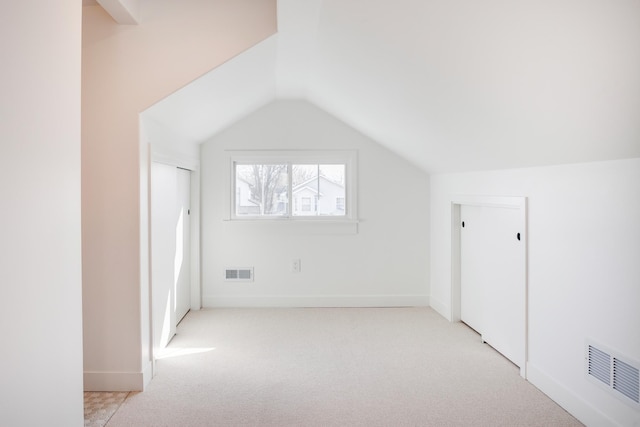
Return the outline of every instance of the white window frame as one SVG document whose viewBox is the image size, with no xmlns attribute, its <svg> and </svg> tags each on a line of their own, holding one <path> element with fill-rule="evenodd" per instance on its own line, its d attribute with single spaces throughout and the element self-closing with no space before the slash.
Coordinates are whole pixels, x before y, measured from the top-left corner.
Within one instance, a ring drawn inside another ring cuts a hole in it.
<svg viewBox="0 0 640 427">
<path fill-rule="evenodd" d="M 229 151 L 229 197 L 228 201 L 229 207 L 229 219 L 233 221 L 266 221 L 323 222 L 352 222 L 357 221 L 357 151 L 353 150 L 270 150 L 264 151 L 248 150 L 246 151 Z M 295 164 L 345 164 L 345 215 L 310 216 L 302 215 L 292 215 L 293 205 L 291 174 L 291 167 Z M 288 164 L 289 181 L 288 197 L 288 214 L 275 216 L 249 215 L 236 215 L 236 164 Z"/>
</svg>

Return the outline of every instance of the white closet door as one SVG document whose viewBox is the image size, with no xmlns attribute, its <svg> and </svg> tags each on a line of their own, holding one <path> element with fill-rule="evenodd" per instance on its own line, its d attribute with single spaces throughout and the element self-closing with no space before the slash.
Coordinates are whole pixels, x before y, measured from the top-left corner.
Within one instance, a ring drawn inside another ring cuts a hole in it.
<svg viewBox="0 0 640 427">
<path fill-rule="evenodd" d="M 176 252 L 174 261 L 175 289 L 175 303 L 176 321 L 178 322 L 186 315 L 190 308 L 191 289 L 190 260 L 190 179 L 191 171 L 178 168 L 177 173 L 176 197 L 177 201 L 177 223 L 175 228 L 176 248 Z"/>
<path fill-rule="evenodd" d="M 488 279 L 486 272 L 487 256 L 484 247 L 487 237 L 481 221 L 482 207 L 462 205 L 461 210 L 461 315 L 461 320 L 482 335 L 483 327 L 484 291 L 488 285 L 486 283 Z"/>
<path fill-rule="evenodd" d="M 176 328 L 175 303 L 175 289 L 174 262 L 176 251 L 176 184 L 176 167 L 155 162 L 151 163 L 151 248 L 152 286 L 154 346 L 154 351 L 164 348 L 175 334 Z"/>
<path fill-rule="evenodd" d="M 464 223 L 461 233 L 461 316 L 462 320 L 480 333 L 485 341 L 522 369 L 525 362 L 525 267 L 524 226 L 519 209 L 481 206 L 470 206 L 462 205 L 461 210 L 461 219 Z"/>
</svg>

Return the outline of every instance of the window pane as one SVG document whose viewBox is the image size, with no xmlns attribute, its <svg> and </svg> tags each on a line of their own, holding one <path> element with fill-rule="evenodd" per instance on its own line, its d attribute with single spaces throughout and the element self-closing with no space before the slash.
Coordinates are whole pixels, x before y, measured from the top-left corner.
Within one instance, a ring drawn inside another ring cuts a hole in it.
<svg viewBox="0 0 640 427">
<path fill-rule="evenodd" d="M 293 164 L 292 169 L 292 197 L 294 201 L 294 208 L 292 214 L 296 216 L 345 216 L 345 164 L 327 165 L 315 164 L 311 165 Z"/>
<path fill-rule="evenodd" d="M 236 164 L 235 171 L 235 211 L 237 216 L 263 216 L 267 215 L 276 216 L 287 215 L 288 205 L 288 173 L 286 164 Z"/>
</svg>

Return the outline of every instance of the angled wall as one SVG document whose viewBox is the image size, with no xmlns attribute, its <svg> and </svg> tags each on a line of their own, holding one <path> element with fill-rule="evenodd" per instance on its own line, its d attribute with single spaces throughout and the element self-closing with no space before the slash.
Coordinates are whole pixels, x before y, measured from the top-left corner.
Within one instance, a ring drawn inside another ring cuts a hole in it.
<svg viewBox="0 0 640 427">
<path fill-rule="evenodd" d="M 141 4 L 139 26 L 120 26 L 99 6 L 83 8 L 82 83 L 82 222 L 84 353 L 85 387 L 92 390 L 140 390 L 150 377 L 148 300 L 148 167 L 149 147 L 140 143 L 139 114 L 154 103 L 275 32 L 275 0 L 241 1 L 160 0 Z"/>
<path fill-rule="evenodd" d="M 640 269 L 640 159 L 624 160 L 498 171 L 431 175 L 432 234 L 431 249 L 431 305 L 447 318 L 451 313 L 451 199 L 456 195 L 524 196 L 528 198 L 528 317 L 529 323 L 528 380 L 538 387 L 584 423 L 593 426 L 631 426 L 640 424 L 640 412 L 591 383 L 585 375 L 585 343 L 588 338 L 640 363 L 640 287 L 638 281 Z"/>
<path fill-rule="evenodd" d="M 3 3 L 0 18 L 0 154 L 0 316 L 2 339 L 0 346 L 0 425 L 16 427 L 46 425 L 77 427 L 83 426 L 80 198 L 80 121 L 81 4 L 76 0 L 36 1 Z"/>
<path fill-rule="evenodd" d="M 270 104 L 220 133 L 201 146 L 202 281 L 204 306 L 394 306 L 428 304 L 429 195 L 424 191 L 430 185 L 427 174 L 308 102 L 280 100 Z M 360 222 L 355 233 L 351 225 L 295 223 L 288 221 L 229 221 L 229 193 L 230 169 L 229 150 L 270 150 L 275 149 L 294 150 L 350 149 L 358 152 L 358 213 Z M 255 279 L 252 283 L 224 282 L 224 267 L 254 267 Z M 292 273 L 292 259 L 301 259 L 301 273 Z"/>
</svg>

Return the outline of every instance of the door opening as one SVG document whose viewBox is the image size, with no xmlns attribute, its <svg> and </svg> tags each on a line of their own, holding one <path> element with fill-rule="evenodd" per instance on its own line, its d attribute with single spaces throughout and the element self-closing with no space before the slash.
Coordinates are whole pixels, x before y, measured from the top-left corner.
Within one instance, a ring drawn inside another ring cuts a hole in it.
<svg viewBox="0 0 640 427">
<path fill-rule="evenodd" d="M 151 168 L 151 278 L 153 349 L 154 358 L 165 348 L 175 334 L 178 322 L 184 317 L 191 307 L 191 209 L 190 204 L 191 184 L 191 171 L 174 166 L 152 161 Z"/>
<path fill-rule="evenodd" d="M 176 235 L 176 252 L 174 265 L 175 285 L 175 300 L 176 324 L 180 322 L 190 309 L 191 292 L 190 255 L 191 237 L 190 233 L 191 229 L 191 212 L 190 197 L 191 187 L 190 182 L 191 176 L 191 172 L 185 169 L 177 168 L 176 193 L 176 200 L 177 218 L 175 237 Z"/>
<path fill-rule="evenodd" d="M 526 377 L 527 345 L 527 246 L 526 197 L 457 196 L 452 202 L 452 250 L 451 321 L 462 321 L 481 334 L 482 341 L 489 344 L 519 367 L 521 376 Z"/>
</svg>

